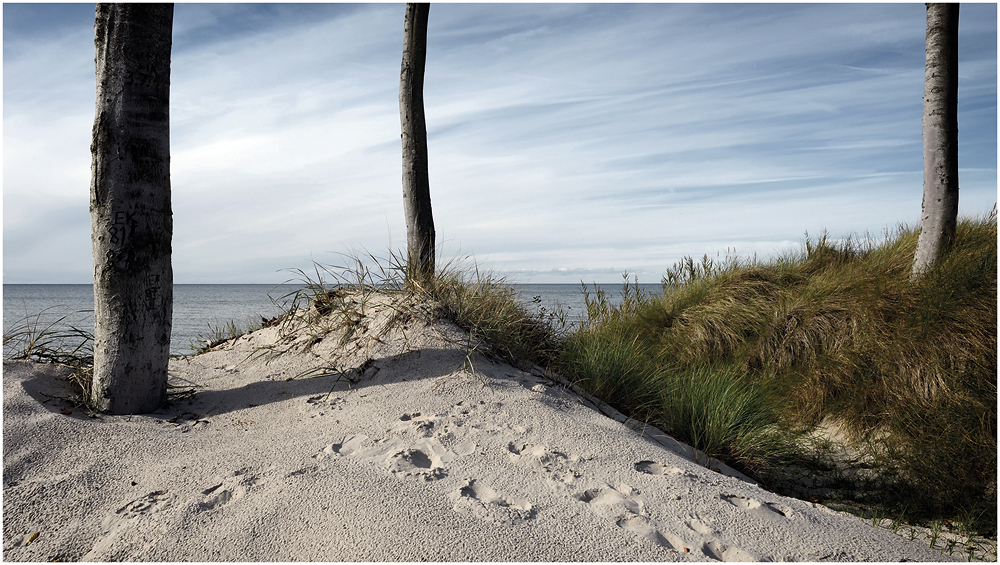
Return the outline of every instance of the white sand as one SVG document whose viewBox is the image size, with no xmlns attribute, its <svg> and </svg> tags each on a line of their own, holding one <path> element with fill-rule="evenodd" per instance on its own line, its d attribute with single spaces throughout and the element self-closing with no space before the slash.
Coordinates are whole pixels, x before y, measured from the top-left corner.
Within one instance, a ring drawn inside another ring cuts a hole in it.
<svg viewBox="0 0 1000 565">
<path fill-rule="evenodd" d="M 5 560 L 190 561 L 606 561 L 755 560 L 938 561 L 951 558 L 854 517 L 776 494 L 701 466 L 684 457 L 694 452 L 651 429 L 636 431 L 597 410 L 592 403 L 549 380 L 474 356 L 474 375 L 467 369 L 463 332 L 450 323 L 411 321 L 382 333 L 389 309 L 367 319 L 344 347 L 331 334 L 305 353 L 303 332 L 282 340 L 276 328 L 263 329 L 209 354 L 171 361 L 171 383 L 197 383 L 198 393 L 151 415 L 89 418 L 78 412 L 65 415 L 63 368 L 22 362 L 3 363 L 3 556 Z M 320 366 L 361 367 L 372 358 L 358 384 L 334 386 L 335 377 L 286 379 Z M 268 359 L 259 347 L 277 343 L 296 350 Z"/>
</svg>

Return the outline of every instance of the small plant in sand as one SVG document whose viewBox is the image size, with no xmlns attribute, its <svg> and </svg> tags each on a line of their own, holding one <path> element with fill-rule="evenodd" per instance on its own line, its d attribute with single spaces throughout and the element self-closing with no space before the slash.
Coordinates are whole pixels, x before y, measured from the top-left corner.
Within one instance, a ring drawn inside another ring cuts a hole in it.
<svg viewBox="0 0 1000 565">
<path fill-rule="evenodd" d="M 208 335 L 200 335 L 197 340 L 190 343 L 191 350 L 196 354 L 205 353 L 227 342 L 278 322 L 277 318 L 267 319 L 259 316 L 251 319 L 242 324 L 234 320 L 214 325 L 208 324 Z"/>
<path fill-rule="evenodd" d="M 292 270 L 298 277 L 286 282 L 295 283 L 297 287 L 275 301 L 285 305 L 285 312 L 280 318 L 280 332 L 287 333 L 294 331 L 308 331 L 311 337 L 307 347 L 319 342 L 331 333 L 340 333 L 342 345 L 352 338 L 367 315 L 369 303 L 376 294 L 398 294 L 402 287 L 401 277 L 397 269 L 391 262 L 387 264 L 368 252 L 363 260 L 362 255 L 356 253 L 344 255 L 347 264 L 326 266 L 314 262 L 312 275 L 300 269 Z"/>
</svg>

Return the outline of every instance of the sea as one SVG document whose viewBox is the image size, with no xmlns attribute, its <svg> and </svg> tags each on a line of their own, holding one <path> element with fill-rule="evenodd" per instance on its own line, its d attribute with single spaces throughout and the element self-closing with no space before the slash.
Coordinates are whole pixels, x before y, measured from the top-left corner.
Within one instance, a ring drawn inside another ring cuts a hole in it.
<svg viewBox="0 0 1000 565">
<path fill-rule="evenodd" d="M 171 341 L 171 355 L 181 356 L 190 355 L 213 336 L 213 328 L 224 327 L 230 323 L 244 327 L 281 314 L 286 310 L 299 287 L 292 285 L 242 284 L 175 284 Z M 74 328 L 93 333 L 93 289 L 91 284 L 3 284 L 2 304 L 3 312 L 4 358 L 14 355 L 19 344 L 18 339 L 8 339 L 23 334 L 28 330 L 36 334 L 41 331 L 58 332 Z M 512 284 L 522 302 L 531 309 L 542 314 L 563 312 L 570 331 L 586 318 L 585 291 L 581 284 Z M 612 304 L 620 303 L 623 289 L 620 284 L 588 285 L 587 290 L 593 297 L 597 289 L 603 290 Z M 662 294 L 661 284 L 640 284 L 638 288 L 651 295 Z M 69 338 L 64 346 L 76 346 Z"/>
</svg>

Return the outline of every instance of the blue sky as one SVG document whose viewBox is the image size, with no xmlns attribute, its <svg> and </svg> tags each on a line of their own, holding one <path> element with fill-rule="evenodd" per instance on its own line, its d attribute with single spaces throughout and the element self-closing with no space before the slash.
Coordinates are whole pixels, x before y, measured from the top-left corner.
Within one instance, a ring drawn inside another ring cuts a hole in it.
<svg viewBox="0 0 1000 565">
<path fill-rule="evenodd" d="M 430 10 L 425 91 L 432 202 L 440 256 L 474 255 L 479 265 L 524 283 L 617 282 L 625 270 L 646 282 L 659 282 L 664 270 L 685 255 L 772 254 L 789 251 L 826 229 L 833 238 L 918 222 L 922 195 L 921 128 L 925 18 L 924 4 L 434 4 Z M 377 255 L 404 248 L 398 96 L 404 6 L 400 4 L 176 4 L 172 60 L 171 120 L 174 275 L 176 283 L 277 283 L 291 278 L 288 269 L 343 263 L 342 252 L 367 250 Z M 92 4 L 3 4 L 3 281 L 7 283 L 88 283 L 92 274 L 89 219 L 90 141 L 95 99 Z M 997 201 L 997 5 L 962 4 L 960 27 L 960 210 L 963 215 L 984 215 Z"/>
</svg>

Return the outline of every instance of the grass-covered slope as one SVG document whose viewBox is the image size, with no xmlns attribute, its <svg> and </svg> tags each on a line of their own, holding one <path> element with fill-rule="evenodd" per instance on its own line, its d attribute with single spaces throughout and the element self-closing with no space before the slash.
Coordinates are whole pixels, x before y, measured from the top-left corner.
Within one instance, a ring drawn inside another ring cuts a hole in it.
<svg viewBox="0 0 1000 565">
<path fill-rule="evenodd" d="M 648 297 L 627 284 L 622 306 L 612 308 L 601 294 L 588 298 L 589 321 L 564 341 L 559 369 L 610 403 L 663 428 L 707 452 L 766 476 L 801 449 L 795 435 L 827 419 L 838 422 L 879 473 L 878 502 L 911 516 L 974 519 L 979 529 L 996 531 L 997 318 L 997 233 L 995 212 L 982 219 L 960 221 L 955 247 L 921 282 L 910 282 L 910 269 L 917 238 L 915 230 L 902 228 L 882 240 L 809 241 L 802 256 L 766 261 L 731 259 L 722 262 L 686 260 L 667 271 L 663 297 Z"/>
</svg>

